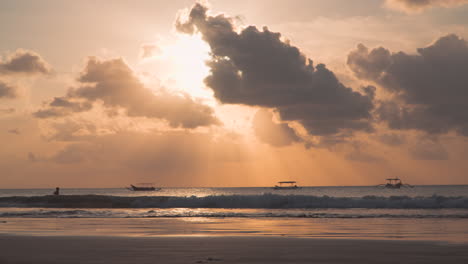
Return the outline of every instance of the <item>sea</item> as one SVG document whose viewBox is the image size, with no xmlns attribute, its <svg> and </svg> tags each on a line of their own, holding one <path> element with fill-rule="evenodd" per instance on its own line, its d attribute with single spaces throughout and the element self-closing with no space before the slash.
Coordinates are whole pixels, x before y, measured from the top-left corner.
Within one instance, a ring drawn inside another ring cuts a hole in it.
<svg viewBox="0 0 468 264">
<path fill-rule="evenodd" d="M 164 236 L 279 236 L 305 238 L 404 240 L 434 241 L 444 243 L 468 243 L 468 185 L 425 185 L 392 189 L 370 186 L 303 187 L 293 190 L 275 190 L 269 187 L 209 188 L 163 188 L 159 191 L 137 192 L 122 188 L 78 189 L 62 188 L 58 196 L 51 195 L 55 189 L 0 189 L 0 234 L 50 236 L 122 236 L 141 237 Z"/>
</svg>

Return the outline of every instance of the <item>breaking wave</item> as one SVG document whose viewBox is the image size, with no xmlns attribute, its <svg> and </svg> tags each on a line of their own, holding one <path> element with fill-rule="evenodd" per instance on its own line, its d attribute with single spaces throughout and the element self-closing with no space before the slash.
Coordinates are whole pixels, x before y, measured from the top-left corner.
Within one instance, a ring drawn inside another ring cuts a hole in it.
<svg viewBox="0 0 468 264">
<path fill-rule="evenodd" d="M 46 208 L 37 208 L 15 209 L 3 208 L 0 212 L 0 218 L 184 218 L 188 217 L 219 218 L 324 218 L 347 219 L 376 218 L 396 218 L 400 219 L 421 218 L 441 219 L 468 218 L 468 211 L 463 209 L 455 210 L 451 209 L 440 211 L 436 209 L 434 210 L 423 210 L 417 209 L 403 210 L 375 209 L 371 210 L 363 209 L 353 210 L 349 211 L 340 209 L 336 210 L 322 209 L 317 210 L 311 209 L 227 209 L 191 209 L 187 208 L 183 209 L 174 208 L 170 209 L 78 209 L 72 210 L 68 209 Z"/>
<path fill-rule="evenodd" d="M 338 209 L 355 208 L 380 209 L 447 209 L 451 208 L 468 209 L 468 197 L 451 197 L 434 195 L 427 197 L 394 196 L 388 197 L 375 196 L 353 197 L 341 197 L 294 195 L 278 195 L 269 193 L 261 195 L 226 195 L 199 197 L 141 196 L 135 197 L 92 195 L 37 196 L 33 197 L 16 196 L 12 197 L 0 197 L 0 207 L 19 207 L 26 208 L 30 207 L 53 208 L 220 208 L 285 209 L 319 209 L 334 208 Z"/>
</svg>

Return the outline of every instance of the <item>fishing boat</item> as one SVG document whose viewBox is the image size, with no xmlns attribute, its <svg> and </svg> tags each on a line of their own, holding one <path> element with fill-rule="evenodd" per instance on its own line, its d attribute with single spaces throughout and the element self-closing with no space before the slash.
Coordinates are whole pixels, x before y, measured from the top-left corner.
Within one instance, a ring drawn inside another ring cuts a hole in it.
<svg viewBox="0 0 468 264">
<path fill-rule="evenodd" d="M 393 189 L 399 189 L 402 187 L 406 187 L 413 188 L 414 186 L 407 184 L 403 184 L 402 180 L 398 178 L 390 178 L 386 179 L 387 183 L 378 185 L 376 186 L 379 187 Z"/>
<path fill-rule="evenodd" d="M 128 190 L 135 191 L 158 191 L 162 189 L 154 187 L 152 183 L 139 183 L 138 186 L 132 185 L 131 183 L 130 187 L 127 187 Z"/>
<path fill-rule="evenodd" d="M 273 188 L 275 190 L 288 190 L 299 189 L 301 188 L 297 186 L 296 181 L 280 181 L 277 186 L 276 184 Z"/>
</svg>

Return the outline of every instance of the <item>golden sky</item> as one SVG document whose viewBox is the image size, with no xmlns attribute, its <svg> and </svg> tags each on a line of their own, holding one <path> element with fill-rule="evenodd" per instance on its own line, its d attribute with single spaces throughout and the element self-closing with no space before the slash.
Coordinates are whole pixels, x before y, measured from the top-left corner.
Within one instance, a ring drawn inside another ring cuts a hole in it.
<svg viewBox="0 0 468 264">
<path fill-rule="evenodd" d="M 296 180 L 302 186 L 345 185 L 372 185 L 382 183 L 386 177 L 399 177 L 410 184 L 468 184 L 468 0 L 419 1 L 403 0 L 353 0 L 237 1 L 217 0 L 197 2 L 187 0 L 169 1 L 90 1 L 0 1 L 0 4 L 0 183 L 0 188 L 99 187 L 119 187 L 138 182 L 152 182 L 162 186 L 271 186 L 281 180 Z"/>
</svg>

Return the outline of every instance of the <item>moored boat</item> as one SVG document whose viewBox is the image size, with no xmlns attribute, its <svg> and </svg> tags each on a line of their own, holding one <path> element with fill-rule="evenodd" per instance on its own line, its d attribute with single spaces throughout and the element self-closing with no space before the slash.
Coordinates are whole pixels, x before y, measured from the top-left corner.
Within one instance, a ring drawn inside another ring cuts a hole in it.
<svg viewBox="0 0 468 264">
<path fill-rule="evenodd" d="M 140 186 L 136 186 L 131 184 L 127 189 L 133 191 L 157 191 L 161 190 L 161 188 L 157 188 L 152 185 L 154 184 L 148 183 L 141 183 Z"/>
<path fill-rule="evenodd" d="M 414 186 L 407 184 L 403 184 L 402 180 L 398 178 L 390 178 L 386 179 L 387 183 L 385 184 L 381 184 L 377 186 L 380 187 L 392 189 L 399 189 L 402 187 L 406 187 L 413 188 Z"/>
<path fill-rule="evenodd" d="M 282 181 L 277 183 L 280 185 L 276 185 L 272 188 L 275 190 L 288 190 L 299 189 L 301 188 L 297 186 L 296 181 Z"/>
</svg>

